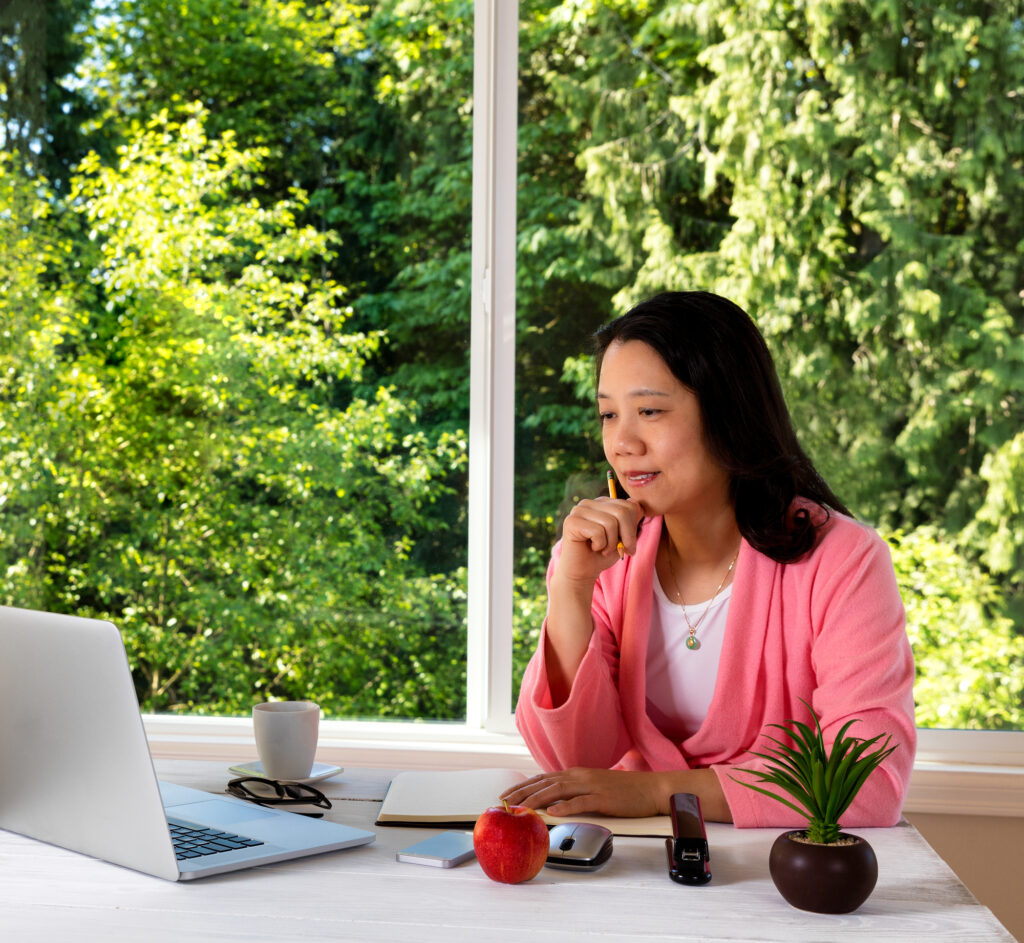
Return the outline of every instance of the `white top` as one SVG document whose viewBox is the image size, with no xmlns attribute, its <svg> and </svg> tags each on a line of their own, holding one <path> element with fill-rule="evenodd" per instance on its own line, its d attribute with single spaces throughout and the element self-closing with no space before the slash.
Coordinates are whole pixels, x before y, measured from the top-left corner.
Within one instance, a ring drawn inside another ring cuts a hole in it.
<svg viewBox="0 0 1024 943">
<path fill-rule="evenodd" d="M 690 631 L 683 614 L 683 607 L 669 599 L 656 575 L 654 581 L 654 600 L 646 664 L 646 694 L 648 715 L 662 733 L 678 743 L 696 732 L 706 716 L 714 691 L 725 633 L 732 583 L 721 591 L 708 606 L 708 601 L 685 606 L 685 615 L 694 626 L 707 610 L 695 633 L 700 647 L 692 651 L 685 646 Z"/>
</svg>

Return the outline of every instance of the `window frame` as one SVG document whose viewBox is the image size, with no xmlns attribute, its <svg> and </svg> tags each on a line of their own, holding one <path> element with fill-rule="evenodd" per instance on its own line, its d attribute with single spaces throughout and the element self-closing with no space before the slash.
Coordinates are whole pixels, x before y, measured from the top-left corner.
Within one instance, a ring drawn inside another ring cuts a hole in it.
<svg viewBox="0 0 1024 943">
<path fill-rule="evenodd" d="M 518 0 L 476 0 L 474 7 L 474 71 L 470 393 L 468 585 L 467 590 L 467 728 L 507 734 L 513 732 L 512 703 L 513 526 L 515 391 L 517 109 L 518 93 Z"/>
<path fill-rule="evenodd" d="M 517 113 L 518 57 L 518 0 L 474 0 L 474 84 L 471 362 L 469 452 L 469 502 L 466 723 L 420 722 L 323 721 L 320 753 L 340 765 L 458 767 L 498 765 L 530 770 L 534 763 L 515 729 L 512 704 L 513 529 Z M 906 810 L 1024 816 L 1024 731 L 940 730 L 919 728 L 919 745 Z M 243 756 L 254 747 L 249 718 L 144 715 L 144 724 L 156 755 L 186 757 Z"/>
</svg>

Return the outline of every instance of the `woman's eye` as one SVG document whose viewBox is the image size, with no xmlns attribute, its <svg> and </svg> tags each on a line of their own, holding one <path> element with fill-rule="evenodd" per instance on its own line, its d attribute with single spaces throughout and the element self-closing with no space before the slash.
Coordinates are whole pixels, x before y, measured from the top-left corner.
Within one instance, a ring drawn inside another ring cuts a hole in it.
<svg viewBox="0 0 1024 943">
<path fill-rule="evenodd" d="M 599 412 L 599 422 L 603 423 L 614 417 L 614 413 L 610 412 Z"/>
<path fill-rule="evenodd" d="M 640 414 L 643 416 L 648 417 L 654 416 L 660 414 L 662 410 L 651 408 L 645 408 L 640 410 Z"/>
</svg>

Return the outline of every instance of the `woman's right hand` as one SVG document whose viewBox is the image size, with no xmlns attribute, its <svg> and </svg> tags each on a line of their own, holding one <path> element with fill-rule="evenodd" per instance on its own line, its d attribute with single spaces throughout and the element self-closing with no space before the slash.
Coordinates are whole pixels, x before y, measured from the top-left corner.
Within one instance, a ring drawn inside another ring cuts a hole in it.
<svg viewBox="0 0 1024 943">
<path fill-rule="evenodd" d="M 575 506 L 563 523 L 560 557 L 551 578 L 545 637 L 546 666 L 552 705 L 557 707 L 568 698 L 578 669 L 587 651 L 594 628 L 591 610 L 595 583 L 599 575 L 619 560 L 618 543 L 622 543 L 624 553 L 635 553 L 637 541 L 636 531 L 644 511 L 637 502 L 602 497 L 582 501 Z"/>
<path fill-rule="evenodd" d="M 592 588 L 593 583 L 603 571 L 615 564 L 620 559 L 619 544 L 625 554 L 635 554 L 637 542 L 637 529 L 644 512 L 638 502 L 628 500 L 599 497 L 580 501 L 571 511 L 563 523 L 561 555 L 554 575 L 555 579 Z"/>
</svg>

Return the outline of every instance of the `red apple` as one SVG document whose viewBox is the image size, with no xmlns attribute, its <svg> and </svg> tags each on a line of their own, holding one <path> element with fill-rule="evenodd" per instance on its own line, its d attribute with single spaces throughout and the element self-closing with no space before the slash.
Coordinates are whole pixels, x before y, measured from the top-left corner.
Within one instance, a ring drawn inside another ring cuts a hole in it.
<svg viewBox="0 0 1024 943">
<path fill-rule="evenodd" d="M 534 810 L 521 806 L 510 806 L 505 801 L 503 806 L 491 807 L 484 811 L 477 820 L 473 833 L 474 849 L 484 873 L 494 881 L 513 884 L 530 880 L 541 871 L 549 852 L 549 838 L 547 828 L 542 818 Z"/>
</svg>

